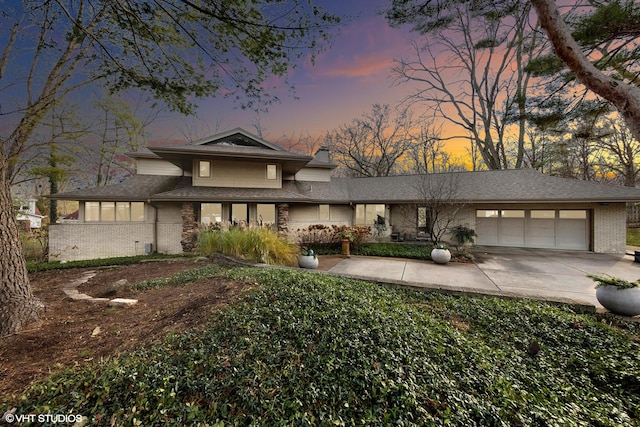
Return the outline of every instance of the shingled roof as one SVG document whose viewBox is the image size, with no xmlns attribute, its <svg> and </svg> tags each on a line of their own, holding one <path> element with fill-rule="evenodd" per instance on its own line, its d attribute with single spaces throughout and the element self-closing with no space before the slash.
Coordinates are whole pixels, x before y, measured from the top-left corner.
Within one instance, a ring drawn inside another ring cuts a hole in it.
<svg viewBox="0 0 640 427">
<path fill-rule="evenodd" d="M 222 201 L 310 203 L 408 203 L 424 200 L 426 194 L 438 196 L 438 190 L 424 191 L 427 187 L 456 190 L 453 199 L 470 203 L 531 203 L 554 202 L 627 202 L 640 201 L 640 189 L 548 176 L 531 169 L 507 170 L 451 173 L 361 178 L 335 178 L 330 182 L 284 181 L 282 189 L 201 187 L 192 186 L 190 177 L 171 177 L 148 175 L 136 175 L 121 184 L 50 195 L 51 199 L 78 200 L 124 200 L 135 201 L 142 200 L 165 201 Z"/>
</svg>

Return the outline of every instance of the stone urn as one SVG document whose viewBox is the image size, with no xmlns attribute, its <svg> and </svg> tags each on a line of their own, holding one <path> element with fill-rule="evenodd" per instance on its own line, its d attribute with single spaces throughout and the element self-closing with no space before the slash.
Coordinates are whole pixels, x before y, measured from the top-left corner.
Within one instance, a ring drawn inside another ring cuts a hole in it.
<svg viewBox="0 0 640 427">
<path fill-rule="evenodd" d="M 431 258 L 435 263 L 440 264 L 447 264 L 451 259 L 451 254 L 449 250 L 445 248 L 441 248 L 437 247 L 431 250 Z"/>
<path fill-rule="evenodd" d="M 302 253 L 299 257 L 299 268 L 314 269 L 318 268 L 319 263 L 318 259 L 313 249 L 303 248 Z"/>
<path fill-rule="evenodd" d="M 640 288 L 638 287 L 623 289 L 613 285 L 607 285 L 603 286 L 599 286 L 596 290 L 596 296 L 600 304 L 608 310 L 613 313 L 625 316 L 633 316 L 640 315 Z"/>
</svg>

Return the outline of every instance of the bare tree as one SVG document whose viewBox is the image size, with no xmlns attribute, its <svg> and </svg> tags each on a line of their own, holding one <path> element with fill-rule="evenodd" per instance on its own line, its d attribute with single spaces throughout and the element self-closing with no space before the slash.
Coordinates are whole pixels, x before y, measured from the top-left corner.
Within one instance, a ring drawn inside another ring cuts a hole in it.
<svg viewBox="0 0 640 427">
<path fill-rule="evenodd" d="M 355 119 L 349 124 L 342 125 L 336 130 L 326 133 L 325 142 L 334 154 L 334 159 L 344 170 L 348 176 L 365 176 L 369 177 L 393 175 L 397 173 L 400 160 L 410 148 L 414 145 L 418 138 L 414 131 L 418 123 L 407 110 L 394 113 L 388 104 L 374 104 L 370 113 L 363 114 L 361 118 Z"/>
<path fill-rule="evenodd" d="M 477 147 L 488 169 L 502 169 L 510 167 L 521 167 L 524 152 L 526 120 L 526 100 L 529 78 L 524 67 L 537 42 L 535 34 L 527 32 L 529 7 L 527 2 L 511 2 L 498 12 L 475 10 L 470 2 L 453 2 L 448 5 L 449 14 L 441 20 L 437 11 L 430 11 L 438 2 L 416 5 L 412 2 L 394 1 L 392 7 L 387 13 L 387 17 L 392 25 L 413 24 L 415 30 L 426 36 L 422 44 L 414 43 L 415 58 L 397 60 L 393 71 L 398 83 L 416 83 L 421 86 L 405 100 L 409 103 L 420 103 L 433 110 L 437 116 L 460 130 L 459 138 L 468 138 Z M 505 137 L 508 127 L 513 124 L 518 126 L 516 155 L 512 162 L 507 156 L 505 149 Z"/>
<path fill-rule="evenodd" d="M 290 151 L 310 155 L 314 155 L 323 144 L 323 138 L 320 136 L 314 136 L 307 132 L 301 131 L 297 133 L 293 132 L 289 135 L 285 133 L 274 142 L 276 144 Z"/>
<path fill-rule="evenodd" d="M 635 139 L 627 127 L 621 125 L 617 120 L 609 119 L 605 123 L 605 128 L 606 136 L 597 139 L 594 143 L 604 150 L 605 154 L 600 157 L 599 167 L 599 171 L 603 178 L 614 177 L 621 183 L 626 186 L 635 187 L 640 176 L 640 142 Z"/>
<path fill-rule="evenodd" d="M 459 175 L 456 173 L 444 173 L 440 174 L 429 174 L 421 175 L 419 182 L 414 188 L 419 198 L 419 202 L 415 205 L 417 209 L 417 213 L 418 229 L 424 229 L 434 244 L 440 244 L 457 218 L 459 213 L 467 204 L 461 196 Z"/>
</svg>

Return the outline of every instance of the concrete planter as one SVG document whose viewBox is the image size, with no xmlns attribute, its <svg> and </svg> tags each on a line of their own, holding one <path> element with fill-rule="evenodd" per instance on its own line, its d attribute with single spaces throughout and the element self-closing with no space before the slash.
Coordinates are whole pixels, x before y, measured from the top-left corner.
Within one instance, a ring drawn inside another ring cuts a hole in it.
<svg viewBox="0 0 640 427">
<path fill-rule="evenodd" d="M 596 296 L 601 305 L 611 312 L 617 314 L 627 316 L 634 316 L 640 314 L 640 288 L 621 289 L 612 285 L 598 287 L 596 291 Z"/>
<path fill-rule="evenodd" d="M 314 256 L 310 256 L 302 255 L 299 258 L 299 267 L 302 268 L 311 269 L 315 269 L 318 267 L 319 263 L 318 258 Z"/>
<path fill-rule="evenodd" d="M 447 264 L 451 259 L 451 254 L 449 250 L 448 249 L 438 248 L 434 248 L 431 252 L 431 258 L 435 263 L 440 264 Z"/>
</svg>

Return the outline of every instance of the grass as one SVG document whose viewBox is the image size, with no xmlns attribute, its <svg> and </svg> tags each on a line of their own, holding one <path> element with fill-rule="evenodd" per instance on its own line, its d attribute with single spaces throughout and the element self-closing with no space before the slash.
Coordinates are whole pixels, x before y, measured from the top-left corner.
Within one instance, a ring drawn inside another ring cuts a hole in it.
<svg viewBox="0 0 640 427">
<path fill-rule="evenodd" d="M 125 265 L 134 264 L 146 261 L 186 257 L 190 255 L 182 255 L 162 254 L 157 253 L 153 254 L 135 256 L 104 258 L 87 260 L 63 262 L 56 261 L 44 262 L 27 261 L 27 269 L 29 273 L 40 271 L 76 268 L 88 268 L 118 265 Z"/>
<path fill-rule="evenodd" d="M 198 250 L 203 255 L 208 256 L 214 253 L 221 253 L 246 259 L 253 262 L 292 266 L 297 265 L 297 257 L 299 253 L 299 247 L 288 242 L 274 231 L 267 228 L 251 228 L 247 229 L 237 228 L 232 228 L 227 231 L 207 231 L 199 233 Z"/>
<path fill-rule="evenodd" d="M 640 228 L 627 228 L 627 245 L 636 246 L 640 246 Z"/>
<path fill-rule="evenodd" d="M 20 396 L 0 398 L 0 407 L 18 407 L 18 414 L 43 413 L 70 413 L 87 415 L 90 423 L 104 425 L 489 425 L 594 425 L 603 426 L 640 424 L 640 366 L 636 360 L 640 350 L 640 326 L 632 323 L 611 327 L 607 318 L 573 312 L 570 308 L 532 301 L 422 293 L 290 269 L 212 269 L 208 274 L 257 284 L 256 290 L 243 302 L 213 315 L 213 327 L 169 337 L 164 344 L 61 373 L 29 388 Z"/>
</svg>

